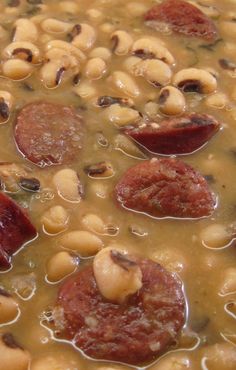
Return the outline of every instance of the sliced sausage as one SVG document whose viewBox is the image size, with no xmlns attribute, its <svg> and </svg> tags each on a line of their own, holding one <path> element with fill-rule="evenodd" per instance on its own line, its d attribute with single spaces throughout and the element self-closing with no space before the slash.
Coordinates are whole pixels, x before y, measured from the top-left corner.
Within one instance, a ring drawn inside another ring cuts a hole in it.
<svg viewBox="0 0 236 370">
<path fill-rule="evenodd" d="M 115 188 L 115 194 L 116 198 L 123 207 L 150 215 L 156 217 L 196 218 L 206 217 L 212 214 L 216 204 L 215 196 L 212 194 L 204 177 L 190 166 L 181 161 L 174 158 L 154 159 L 143 162 L 129 169 L 125 172 Z"/>
<path fill-rule="evenodd" d="M 132 138 L 151 152 L 157 154 L 163 154 L 167 155 L 178 154 L 186 154 L 191 153 L 200 148 L 210 140 L 220 128 L 220 123 L 211 116 L 204 114 L 192 113 L 181 117 L 178 117 L 166 119 L 155 125 L 150 124 L 145 127 L 144 126 L 126 130 L 126 134 Z"/>
<path fill-rule="evenodd" d="M 148 25 L 160 31 L 163 24 L 168 26 L 172 30 L 175 32 L 184 34 L 188 36 L 192 36 L 197 37 L 204 39 L 208 41 L 214 41 L 218 37 L 218 33 L 216 28 L 212 20 L 207 16 L 199 9 L 193 5 L 189 3 L 182 0 L 166 0 L 159 4 L 155 5 L 145 14 L 145 19 Z"/>
<path fill-rule="evenodd" d="M 87 355 L 93 358 L 114 361 L 119 361 L 130 364 L 142 364 L 148 361 L 154 360 L 156 356 L 162 353 L 176 341 L 179 332 L 184 324 L 185 318 L 185 301 L 181 283 L 174 275 L 168 272 L 160 265 L 147 259 L 135 259 L 142 271 L 142 288 L 136 293 L 132 295 L 124 302 L 119 304 L 106 300 L 99 292 L 91 265 L 87 266 L 65 282 L 61 287 L 58 294 L 57 307 L 63 315 L 64 328 L 61 328 L 61 319 L 59 325 L 60 337 L 72 340 Z"/>
<path fill-rule="evenodd" d="M 17 146 L 20 152 L 30 161 L 41 167 L 59 164 L 64 164 L 72 162 L 76 157 L 82 145 L 82 138 L 83 134 L 82 129 L 82 123 L 81 118 L 74 108 L 46 102 L 35 102 L 25 106 L 19 113 L 17 117 L 14 135 Z"/>
<path fill-rule="evenodd" d="M 27 216 L 19 206 L 8 197 L 4 193 L 0 192 L 0 269 L 5 269 L 10 267 L 11 257 L 23 244 L 32 239 L 37 235 L 36 229 L 32 224 Z"/>
</svg>

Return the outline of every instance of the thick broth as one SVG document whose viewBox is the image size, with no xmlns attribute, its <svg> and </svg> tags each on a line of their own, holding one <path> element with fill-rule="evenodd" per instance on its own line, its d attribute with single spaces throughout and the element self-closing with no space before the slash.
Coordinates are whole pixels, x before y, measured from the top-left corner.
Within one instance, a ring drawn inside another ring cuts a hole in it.
<svg viewBox="0 0 236 370">
<path fill-rule="evenodd" d="M 24 347 L 28 349 L 33 359 L 48 355 L 65 356 L 68 361 L 74 360 L 74 364 L 60 369 L 80 370 L 105 369 L 128 369 L 130 366 L 109 364 L 87 358 L 69 343 L 57 341 L 48 329 L 45 317 L 53 306 L 60 282 L 53 284 L 46 280 L 46 263 L 60 248 L 58 241 L 59 236 L 49 235 L 43 231 L 40 219 L 43 213 L 53 205 L 61 205 L 69 211 L 70 219 L 67 231 L 85 229 L 81 224 L 81 217 L 88 213 L 98 214 L 109 226 L 111 235 L 100 236 L 106 246 L 113 242 L 124 245 L 132 252 L 153 259 L 179 274 L 183 282 L 188 306 L 187 321 L 178 344 L 172 350 L 181 351 L 192 360 L 191 368 L 202 369 L 208 368 L 203 362 L 204 354 L 201 349 L 216 343 L 231 342 L 236 346 L 236 325 L 235 316 L 230 315 L 225 308 L 227 303 L 236 302 L 235 294 L 219 295 L 227 268 L 236 268 L 236 254 L 233 242 L 214 249 L 204 245 L 201 236 L 202 231 L 211 224 L 231 225 L 235 221 L 236 193 L 234 178 L 236 159 L 236 102 L 235 83 L 236 71 L 228 71 L 221 68 L 218 59 L 223 58 L 236 62 L 235 32 L 230 30 L 230 24 L 235 29 L 236 5 L 235 1 L 207 0 L 192 3 L 202 4 L 202 11 L 216 10 L 212 17 L 219 29 L 221 40 L 209 47 L 206 41 L 174 34 L 163 34 L 145 26 L 143 22 L 143 14 L 156 2 L 148 1 L 105 0 L 101 1 L 74 1 L 78 6 L 78 13 L 69 14 L 58 6 L 63 1 L 45 0 L 35 5 L 23 0 L 14 7 L 14 2 L 3 0 L 0 5 L 0 22 L 6 32 L 1 41 L 1 51 L 10 43 L 15 20 L 21 17 L 31 18 L 37 25 L 40 36 L 35 43 L 43 53 L 45 40 L 54 39 L 68 40 L 67 33 L 58 34 L 47 33 L 40 28 L 40 22 L 48 17 L 63 20 L 72 24 L 83 22 L 92 25 L 97 33 L 97 39 L 91 50 L 85 51 L 86 56 L 95 48 L 101 46 L 111 50 L 110 35 L 115 29 L 126 30 L 135 40 L 145 35 L 161 38 L 175 59 L 174 72 L 189 67 L 212 69 L 217 75 L 218 85 L 217 92 L 223 95 L 221 104 L 213 107 L 207 96 L 186 92 L 186 110 L 211 114 L 222 123 L 223 129 L 205 146 L 194 153 L 180 157 L 210 179 L 210 186 L 219 199 L 217 207 L 212 217 L 196 220 L 156 219 L 119 208 L 113 198 L 114 186 L 125 170 L 151 154 L 128 148 L 127 153 L 117 148 L 114 141 L 120 130 L 108 120 L 104 110 L 94 105 L 98 96 L 126 96 L 117 90 L 107 79 L 113 71 L 125 70 L 124 64 L 129 55 L 118 56 L 113 53 L 107 64 L 107 70 L 101 79 L 89 82 L 95 89 L 93 96 L 86 98 L 77 95 L 71 78 L 65 79 L 54 89 L 46 88 L 40 78 L 40 65 L 35 66 L 31 76 L 20 81 L 0 77 L 0 90 L 9 91 L 15 100 L 9 122 L 0 126 L 0 160 L 26 165 L 32 168 L 32 176 L 41 178 L 42 188 L 39 193 L 13 194 L 13 198 L 26 208 L 38 230 L 38 237 L 18 252 L 13 259 L 13 269 L 1 273 L 1 286 L 14 294 L 18 299 L 21 315 L 15 322 L 1 326 L 1 332 L 11 332 Z M 85 190 L 84 199 L 79 203 L 66 202 L 56 192 L 52 183 L 52 177 L 59 170 L 57 166 L 41 169 L 26 161 L 17 150 L 13 138 L 13 130 L 16 113 L 27 102 L 45 100 L 74 106 L 80 109 L 87 131 L 83 148 L 76 162 L 69 166 L 77 171 Z M 160 89 L 153 86 L 139 76 L 135 80 L 141 92 L 139 97 L 133 99 L 136 109 L 144 114 L 146 102 L 157 101 Z M 107 178 L 90 178 L 84 172 L 84 166 L 108 160 L 114 168 L 114 176 Z M 210 369 L 230 369 L 230 360 L 224 364 L 208 365 Z M 80 85 L 89 81 L 82 66 Z M 99 143 L 100 132 L 105 136 L 106 146 Z M 19 289 L 19 281 L 26 281 L 23 289 Z M 98 10 L 98 16 L 92 16 L 91 9 Z M 228 28 L 223 25 L 226 20 L 230 22 Z M 88 260 L 81 258 L 80 266 Z M 157 362 L 151 369 L 159 369 Z"/>
</svg>

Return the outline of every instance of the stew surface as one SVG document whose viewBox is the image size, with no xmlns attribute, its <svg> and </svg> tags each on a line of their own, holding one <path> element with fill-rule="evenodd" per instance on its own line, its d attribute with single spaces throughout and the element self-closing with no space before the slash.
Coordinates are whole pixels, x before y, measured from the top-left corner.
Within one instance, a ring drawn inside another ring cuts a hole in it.
<svg viewBox="0 0 236 370">
<path fill-rule="evenodd" d="M 0 69 L 0 168 L 1 190 L 24 210 L 37 231 L 28 228 L 17 248 L 16 235 L 23 233 L 21 227 L 5 230 L 1 220 L 0 241 L 11 234 L 13 244 L 8 262 L 0 272 L 0 332 L 6 345 L 6 333 L 10 333 L 24 350 L 24 356 L 14 352 L 9 358 L 0 342 L 0 369 L 65 370 L 192 369 L 219 370 L 236 369 L 236 254 L 234 242 L 236 233 L 235 215 L 236 209 L 235 165 L 236 161 L 236 1 L 202 0 L 188 2 L 205 14 L 202 31 L 199 25 L 194 29 L 191 11 L 182 33 L 178 28 L 186 19 L 175 13 L 177 0 L 169 0 L 175 19 L 170 22 L 149 10 L 162 1 L 92 0 L 65 1 L 47 0 L 3 0 L 0 5 L 1 64 Z M 159 354 L 135 364 L 130 361 L 117 362 L 86 354 L 66 335 L 60 334 L 60 310 L 58 294 L 63 291 L 63 284 L 93 264 L 94 255 L 105 246 L 160 264 L 182 282 L 185 301 L 184 322 L 173 342 Z M 168 168 L 168 179 L 151 179 L 155 166 L 142 170 L 149 163 L 156 163 L 154 158 L 169 163 L 181 161 L 195 170 L 190 182 L 188 170 Z M 152 192 L 153 181 L 165 181 L 159 185 L 165 194 L 156 199 Z M 13 210 L 13 225 L 23 218 L 22 214 L 16 216 Z M 7 202 L 0 210 L 3 215 L 10 206 Z M 168 190 L 169 178 L 174 178 L 172 188 Z"/>
</svg>

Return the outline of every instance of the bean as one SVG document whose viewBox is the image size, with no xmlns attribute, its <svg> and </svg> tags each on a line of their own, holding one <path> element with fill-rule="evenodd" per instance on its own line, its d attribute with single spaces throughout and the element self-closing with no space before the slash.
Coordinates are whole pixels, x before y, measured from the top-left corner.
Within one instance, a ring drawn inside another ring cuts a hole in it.
<svg viewBox="0 0 236 370">
<path fill-rule="evenodd" d="M 41 219 L 41 222 L 45 231 L 49 234 L 56 234 L 60 232 L 65 230 L 67 228 L 69 220 L 69 215 L 67 211 L 64 207 L 58 205 L 50 208 L 44 213 Z"/>
<path fill-rule="evenodd" d="M 104 60 L 105 62 L 111 59 L 112 54 L 110 50 L 108 48 L 102 47 L 99 47 L 92 49 L 89 55 L 90 58 L 100 58 Z"/>
<path fill-rule="evenodd" d="M 91 48 L 94 44 L 96 40 L 96 33 L 95 29 L 91 26 L 87 24 L 83 23 L 76 25 L 72 31 L 72 35 L 73 39 L 72 44 L 83 51 L 86 51 Z M 73 30 L 79 30 L 75 33 L 75 35 L 73 38 Z"/>
<path fill-rule="evenodd" d="M 133 74 L 135 66 L 136 65 L 140 62 L 140 58 L 135 56 L 131 56 L 127 58 L 126 58 L 123 64 L 124 67 L 126 71 L 132 74 Z"/>
<path fill-rule="evenodd" d="M 52 355 L 44 356 L 40 358 L 36 359 L 33 360 L 31 365 L 30 370 L 80 370 L 79 366 L 78 361 L 72 359 L 68 359 L 63 355 L 58 354 L 60 353 L 56 353 L 56 355 Z"/>
<path fill-rule="evenodd" d="M 125 31 L 121 30 L 118 30 L 111 34 L 111 40 L 113 44 L 113 48 L 112 49 L 115 54 L 119 56 L 125 55 L 128 54 L 131 48 L 133 43 L 133 39 L 129 33 Z"/>
<path fill-rule="evenodd" d="M 178 370 L 193 369 L 190 359 L 188 355 L 180 352 L 181 353 L 173 353 L 165 356 L 153 366 L 150 367 L 150 370 Z"/>
<path fill-rule="evenodd" d="M 202 94 L 210 94 L 214 92 L 217 88 L 217 83 L 216 79 L 212 74 L 207 71 L 202 69 L 192 68 L 187 68 L 189 69 L 184 69 L 176 73 L 173 79 L 173 84 L 184 91 L 185 92 L 196 92 Z"/>
<path fill-rule="evenodd" d="M 130 124 L 134 125 L 137 124 L 141 117 L 140 116 L 139 112 L 134 109 L 128 107 L 122 106 L 119 104 L 112 104 L 111 106 L 105 109 L 104 113 L 104 117 L 110 122 L 120 127 L 126 126 Z"/>
<path fill-rule="evenodd" d="M 30 42 L 23 41 L 19 42 L 14 42 L 10 44 L 3 50 L 2 55 L 3 58 L 6 59 L 16 58 L 21 59 L 34 64 L 37 64 L 41 62 L 41 55 L 39 49 L 33 44 Z"/>
<path fill-rule="evenodd" d="M 59 241 L 59 245 L 67 249 L 72 250 L 78 253 L 80 256 L 85 257 L 92 256 L 96 254 L 103 246 L 103 242 L 102 241 L 99 237 L 88 231 L 72 231 L 65 234 L 61 237 Z"/>
<path fill-rule="evenodd" d="M 225 269 L 222 274 L 222 280 L 219 287 L 219 294 L 224 296 L 225 295 L 232 294 L 236 292 L 236 268 L 234 267 L 230 267 L 226 269 Z"/>
<path fill-rule="evenodd" d="M 165 114 L 168 115 L 178 115 L 184 112 L 186 104 L 185 98 L 181 91 L 176 88 L 172 86 L 165 86 L 160 92 L 159 99 L 158 97 L 158 102 L 160 106 L 160 111 Z"/>
<path fill-rule="evenodd" d="M 4 324 L 12 321 L 16 319 L 19 314 L 19 308 L 17 303 L 13 297 L 8 293 L 5 291 L 1 289 L 0 290 L 0 324 Z"/>
<path fill-rule="evenodd" d="M 105 225 L 103 221 L 99 216 L 95 214 L 90 213 L 85 215 L 84 215 L 81 220 L 81 224 L 87 229 L 98 234 L 104 234 L 105 232 Z"/>
<path fill-rule="evenodd" d="M 145 37 L 140 39 L 139 39 L 134 43 L 132 47 L 132 51 L 134 55 L 143 59 L 154 59 L 152 58 L 158 59 L 170 65 L 173 65 L 175 61 L 173 56 L 172 55 L 164 45 L 163 41 L 159 39 L 151 37 Z"/>
<path fill-rule="evenodd" d="M 205 98 L 205 104 L 210 107 L 218 109 L 224 109 L 229 102 L 229 101 L 226 95 L 222 93 L 215 93 L 211 95 L 210 95 Z"/>
<path fill-rule="evenodd" d="M 145 104 L 144 109 L 145 113 L 152 119 L 156 119 L 158 116 L 159 107 L 157 103 L 150 101 Z"/>
<path fill-rule="evenodd" d="M 188 262 L 185 257 L 179 250 L 172 248 L 167 248 L 163 250 L 159 249 L 159 250 L 154 252 L 150 257 L 150 258 L 156 262 L 161 264 L 162 265 L 168 270 L 172 272 L 180 273 L 185 271 L 188 265 Z"/>
<path fill-rule="evenodd" d="M 221 224 L 211 224 L 201 231 L 200 235 L 200 239 L 202 240 L 203 245 L 209 248 L 217 249 L 218 248 L 222 248 L 226 246 L 231 242 L 232 238 L 232 234 L 228 231 L 226 226 Z"/>
<path fill-rule="evenodd" d="M 80 9 L 79 10 L 79 5 L 73 1 L 60 1 L 59 5 L 58 3 L 60 9 L 62 12 L 66 12 L 66 13 L 74 15 L 78 13 Z"/>
<path fill-rule="evenodd" d="M 131 2 L 127 3 L 126 7 L 128 14 L 129 14 L 135 17 L 139 17 L 143 15 L 147 12 L 148 8 L 147 4 L 135 2 Z"/>
<path fill-rule="evenodd" d="M 113 176 L 114 174 L 114 172 L 112 164 L 109 162 L 107 162 L 103 161 L 105 162 L 100 162 L 90 165 L 84 167 L 84 171 L 89 177 L 94 178 L 108 178 Z"/>
<path fill-rule="evenodd" d="M 236 360 L 235 345 L 234 345 L 230 343 L 222 342 L 223 343 L 218 343 L 213 345 L 209 345 L 202 348 L 200 355 L 202 358 L 202 363 L 204 367 L 204 369 L 221 369 L 234 370 L 236 366 Z"/>
<path fill-rule="evenodd" d="M 91 21 L 98 23 L 104 19 L 104 15 L 103 14 L 100 10 L 93 8 L 89 9 L 88 9 L 86 13 L 89 17 Z"/>
<path fill-rule="evenodd" d="M 114 141 L 114 148 L 129 156 L 133 158 L 144 159 L 146 158 L 145 154 L 134 144 L 135 143 L 126 137 L 126 136 L 119 134 L 115 136 Z"/>
<path fill-rule="evenodd" d="M 107 185 L 100 181 L 95 181 L 97 182 L 92 182 L 90 185 L 89 190 L 92 194 L 90 195 L 96 195 L 96 197 L 103 199 L 104 199 L 108 197 L 108 189 Z"/>
<path fill-rule="evenodd" d="M 115 29 L 115 28 L 114 24 L 107 22 L 106 22 L 99 26 L 100 31 L 105 33 L 108 34 L 112 33 Z"/>
<path fill-rule="evenodd" d="M 137 76 L 143 76 L 148 82 L 156 87 L 164 86 L 168 84 L 170 82 L 172 74 L 170 67 L 165 63 L 160 60 L 152 59 L 146 59 L 148 60 L 143 60 L 136 64 L 135 63 L 134 70 L 134 75 Z"/>
<path fill-rule="evenodd" d="M 82 82 L 78 85 L 80 86 L 73 87 L 75 88 L 73 89 L 75 93 L 76 94 L 83 99 L 90 99 L 97 95 L 97 91 L 94 85 L 93 85 L 89 82 Z"/>
<path fill-rule="evenodd" d="M 73 26 L 69 23 L 65 22 L 52 18 L 48 18 L 44 20 L 43 20 L 41 24 L 41 28 L 46 32 L 56 34 L 64 34 L 68 32 L 72 29 Z"/>
<path fill-rule="evenodd" d="M 105 61 L 103 59 L 96 57 L 98 58 L 93 58 L 88 61 L 85 67 L 85 71 L 86 77 L 90 79 L 91 80 L 97 80 L 103 77 L 103 76 L 106 72 L 106 68 L 107 69 Z"/>
<path fill-rule="evenodd" d="M 80 202 L 81 200 L 82 191 L 82 187 L 77 174 L 74 170 L 67 168 L 69 169 L 63 169 L 58 171 L 53 177 L 53 183 L 57 190 L 59 196 L 63 199 L 69 202 L 76 203 Z"/>
<path fill-rule="evenodd" d="M 12 110 L 13 101 L 13 97 L 12 96 L 9 92 L 5 91 L 0 91 L 0 123 L 6 123 L 9 119 L 11 110 Z"/>
<path fill-rule="evenodd" d="M 121 303 L 131 294 L 135 294 L 142 286 L 142 273 L 140 267 L 132 259 L 129 255 L 120 252 L 120 251 L 108 247 L 98 252 L 94 259 L 93 266 L 94 275 L 100 292 L 106 299 L 120 303 Z"/>
<path fill-rule="evenodd" d="M 62 66 L 60 61 L 54 62 L 56 61 L 52 61 L 45 64 L 43 66 L 40 70 L 39 76 L 45 87 L 49 89 L 53 89 L 59 86 L 62 81 L 63 76 L 66 69 L 64 66 Z"/>
<path fill-rule="evenodd" d="M 30 357 L 29 353 L 20 346 L 15 340 L 13 336 L 9 333 L 2 333 L 0 339 L 0 353 L 1 363 L 0 365 L 2 369 L 13 370 L 27 370 L 30 362 Z"/>
<path fill-rule="evenodd" d="M 19 20 L 18 18 L 14 24 L 15 29 L 13 39 L 14 42 L 18 42 L 25 41 L 34 43 L 38 38 L 38 31 L 37 27 L 32 20 L 25 18 L 20 18 Z"/>
<path fill-rule="evenodd" d="M 86 57 L 84 53 L 79 49 L 70 43 L 67 42 L 62 40 L 52 40 L 48 42 L 45 47 L 46 51 L 51 49 L 54 48 L 58 48 L 63 50 L 71 55 L 75 56 L 81 63 L 85 61 L 86 59 Z"/>
<path fill-rule="evenodd" d="M 122 71 L 114 71 L 108 79 L 108 82 L 112 82 L 110 83 L 119 91 L 130 97 L 136 97 L 140 95 L 140 91 L 139 88 L 133 78 L 128 74 Z"/>
<path fill-rule="evenodd" d="M 223 36 L 230 38 L 236 39 L 236 26 L 235 22 L 231 21 L 222 21 L 220 22 L 219 23 L 219 28 Z"/>
<path fill-rule="evenodd" d="M 22 80 L 26 78 L 31 74 L 33 70 L 31 65 L 25 61 L 20 59 L 11 59 L 9 60 L 4 62 L 2 66 L 3 75 L 13 80 Z"/>
<path fill-rule="evenodd" d="M 63 279 L 67 276 L 75 271 L 77 265 L 77 261 L 75 257 L 71 256 L 68 252 L 63 251 L 56 254 L 48 261 L 46 270 L 47 272 L 47 279 L 51 282 L 57 282 Z"/>
</svg>

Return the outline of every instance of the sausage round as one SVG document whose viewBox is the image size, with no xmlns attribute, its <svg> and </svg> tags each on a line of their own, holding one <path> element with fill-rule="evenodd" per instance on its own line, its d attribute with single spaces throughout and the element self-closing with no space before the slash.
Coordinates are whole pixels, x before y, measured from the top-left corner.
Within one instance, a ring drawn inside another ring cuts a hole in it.
<svg viewBox="0 0 236 370">
<path fill-rule="evenodd" d="M 10 267 L 11 256 L 26 242 L 34 238 L 37 234 L 35 227 L 32 224 L 27 216 L 21 208 L 7 196 L 3 193 L 0 192 L 0 269 L 5 269 Z"/>
<path fill-rule="evenodd" d="M 142 271 L 142 288 L 136 293 L 132 295 L 123 303 L 119 304 L 108 301 L 101 295 L 97 287 L 92 266 L 88 266 L 66 281 L 60 288 L 57 301 L 57 307 L 62 309 L 64 314 L 64 327 L 59 336 L 73 341 L 87 355 L 93 358 L 114 361 L 119 361 L 130 364 L 142 364 L 148 361 L 154 360 L 157 355 L 162 353 L 176 341 L 179 332 L 184 324 L 185 318 L 185 301 L 181 282 L 172 274 L 168 272 L 160 265 L 150 260 L 144 259 L 135 259 Z"/>
<path fill-rule="evenodd" d="M 115 194 L 116 198 L 123 207 L 139 212 L 145 213 L 151 216 L 158 217 L 195 218 L 205 217 L 211 215 L 215 207 L 216 203 L 215 197 L 210 190 L 206 181 L 203 176 L 187 164 L 174 158 L 155 159 L 155 158 L 148 161 L 145 161 L 127 170 L 118 183 L 115 188 Z"/>
<path fill-rule="evenodd" d="M 41 167 L 53 165 L 70 163 L 74 160 L 82 146 L 82 121 L 80 116 L 74 108 L 57 104 L 45 102 L 35 102 L 24 106 L 17 116 L 16 124 L 14 134 L 16 143 L 19 150 L 28 160 Z"/>
</svg>

